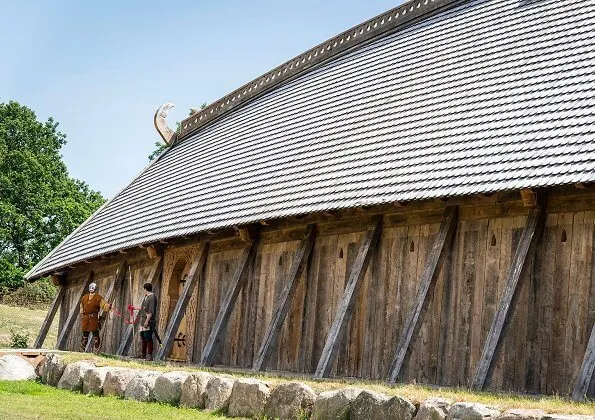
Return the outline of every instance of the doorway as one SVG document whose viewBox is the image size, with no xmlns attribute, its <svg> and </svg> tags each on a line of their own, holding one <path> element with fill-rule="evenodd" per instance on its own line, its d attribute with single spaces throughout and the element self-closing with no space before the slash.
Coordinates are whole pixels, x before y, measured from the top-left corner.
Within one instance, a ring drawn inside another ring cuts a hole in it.
<svg viewBox="0 0 595 420">
<path fill-rule="evenodd" d="M 168 320 L 170 320 L 173 314 L 176 305 L 181 294 L 187 278 L 187 268 L 188 262 L 184 259 L 177 260 L 177 262 L 170 278 L 168 289 L 169 301 L 168 316 Z M 174 337 L 174 341 L 171 353 L 168 358 L 175 361 L 186 361 L 187 354 L 186 331 L 186 315 L 184 315 L 181 321 L 177 331 Z"/>
</svg>

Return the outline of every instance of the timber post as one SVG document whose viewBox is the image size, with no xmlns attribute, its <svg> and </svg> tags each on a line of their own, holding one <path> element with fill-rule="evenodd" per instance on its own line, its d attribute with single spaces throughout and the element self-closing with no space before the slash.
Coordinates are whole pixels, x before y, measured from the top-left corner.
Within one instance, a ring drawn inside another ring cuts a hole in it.
<svg viewBox="0 0 595 420">
<path fill-rule="evenodd" d="M 87 276 L 83 284 L 82 289 L 80 295 L 78 299 L 72 301 L 72 308 L 70 308 L 70 313 L 66 320 L 58 337 L 56 344 L 56 349 L 63 350 L 66 345 L 66 342 L 70 334 L 72 328 L 80 312 L 80 302 L 82 298 L 85 294 L 93 278 L 93 273 L 92 271 L 87 274 Z"/>
<path fill-rule="evenodd" d="M 134 331 L 134 325 L 128 325 L 122 336 L 120 344 L 116 353 L 117 355 L 122 356 L 127 352 L 131 342 Z M 147 279 L 147 282 L 155 285 L 161 273 L 163 265 L 163 259 L 161 256 L 157 256 L 151 268 L 151 270 Z M 131 289 L 131 296 L 133 292 Z M 140 304 L 136 306 L 140 306 Z"/>
<path fill-rule="evenodd" d="M 576 401 L 581 401 L 585 399 L 590 383 L 594 375 L 595 369 L 595 324 L 594 324 L 591 331 L 590 337 L 576 383 L 573 390 L 572 399 Z"/>
<path fill-rule="evenodd" d="M 245 248 L 240 258 L 240 260 L 231 280 L 218 314 L 203 351 L 201 355 L 200 366 L 210 366 L 213 362 L 213 360 L 221 339 L 226 329 L 229 318 L 235 305 L 236 300 L 248 277 L 248 268 L 256 253 L 258 245 L 258 241 L 253 239 L 251 245 Z"/>
<path fill-rule="evenodd" d="M 57 283 L 58 288 L 58 292 L 54 298 L 49 308 L 45 318 L 43 322 L 38 335 L 34 344 L 34 348 L 41 348 L 44 342 L 48 332 L 54 319 L 55 315 L 63 300 L 65 295 L 66 286 L 63 276 L 57 276 L 52 280 Z"/>
<path fill-rule="evenodd" d="M 418 331 L 426 309 L 428 304 L 428 299 L 435 287 L 437 278 L 448 246 L 452 243 L 457 224 L 457 219 L 458 208 L 454 207 L 447 207 L 442 219 L 439 230 L 434 240 L 430 255 L 426 264 L 415 300 L 414 305 L 409 314 L 400 337 L 392 364 L 389 373 L 388 382 L 392 384 L 396 382 L 403 368 L 406 355 L 410 345 L 414 333 Z"/>
<path fill-rule="evenodd" d="M 109 303 L 109 301 L 112 297 L 112 295 L 116 293 L 120 290 L 125 277 L 126 267 L 126 261 L 123 261 L 116 271 L 114 282 L 110 286 L 105 296 L 104 295 L 104 300 Z M 85 352 L 89 352 L 93 345 L 93 340 L 88 340 Z M 100 320 L 104 313 L 103 309 L 101 309 L 98 315 L 98 317 Z"/>
<path fill-rule="evenodd" d="M 190 269 L 181 294 L 177 302 L 164 334 L 162 345 L 155 359 L 158 360 L 164 360 L 172 350 L 174 339 L 186 310 L 186 308 L 205 265 L 208 253 L 208 243 L 205 243 L 195 257 Z"/>
<path fill-rule="evenodd" d="M 253 365 L 253 371 L 259 371 L 265 370 L 273 351 L 277 345 L 278 336 L 281 330 L 282 326 L 291 306 L 299 281 L 306 266 L 315 241 L 315 225 L 308 225 L 303 239 L 294 257 L 290 271 L 286 280 L 286 283 L 279 297 L 269 326 L 265 334 L 255 361 Z"/>
<path fill-rule="evenodd" d="M 506 332 L 515 307 L 519 289 L 519 283 L 528 258 L 535 250 L 535 245 L 541 233 L 545 220 L 545 212 L 544 207 L 537 199 L 536 206 L 532 208 L 528 216 L 508 274 L 505 288 L 501 296 L 500 301 L 492 322 L 472 383 L 472 387 L 477 390 L 482 390 L 489 379 L 493 370 L 493 364 L 501 348 L 502 337 Z"/>
<path fill-rule="evenodd" d="M 374 216 L 373 222 L 369 227 L 367 232 L 359 248 L 358 253 L 350 272 L 343 296 L 340 302 L 334 319 L 328 335 L 313 378 L 320 379 L 329 375 L 338 352 L 342 337 L 346 334 L 346 328 L 352 314 L 354 308 L 355 300 L 360 285 L 366 273 L 371 258 L 373 254 L 380 235 L 382 216 Z"/>
</svg>

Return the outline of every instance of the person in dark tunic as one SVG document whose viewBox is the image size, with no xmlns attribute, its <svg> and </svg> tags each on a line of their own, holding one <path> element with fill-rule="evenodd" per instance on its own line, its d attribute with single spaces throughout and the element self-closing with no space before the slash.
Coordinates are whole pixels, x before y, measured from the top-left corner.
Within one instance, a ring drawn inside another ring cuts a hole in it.
<svg viewBox="0 0 595 420">
<path fill-rule="evenodd" d="M 83 353 L 86 349 L 90 334 L 93 334 L 93 349 L 94 353 L 99 353 L 100 341 L 99 331 L 100 327 L 99 320 L 99 311 L 103 310 L 107 312 L 111 309 L 111 304 L 107 303 L 100 294 L 96 292 L 97 287 L 96 283 L 91 283 L 89 286 L 89 293 L 83 296 L 80 303 L 80 312 L 82 316 L 82 323 L 81 321 L 82 333 L 81 346 L 79 351 Z"/>
<path fill-rule="evenodd" d="M 153 336 L 156 326 L 157 298 L 152 291 L 152 283 L 145 283 L 143 287 L 145 292 L 145 295 L 142 301 L 140 309 L 141 313 L 141 329 L 140 333 L 141 339 L 141 347 L 142 357 L 149 361 L 153 360 Z"/>
</svg>

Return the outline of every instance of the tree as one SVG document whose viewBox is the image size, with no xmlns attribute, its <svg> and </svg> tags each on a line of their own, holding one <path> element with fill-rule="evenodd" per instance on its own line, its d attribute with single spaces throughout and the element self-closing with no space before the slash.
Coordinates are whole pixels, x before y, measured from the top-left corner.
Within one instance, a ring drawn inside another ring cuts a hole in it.
<svg viewBox="0 0 595 420">
<path fill-rule="evenodd" d="M 160 156 L 163 151 L 168 148 L 168 145 L 162 140 L 154 142 L 155 149 L 152 152 L 148 157 L 149 161 L 153 161 L 155 159 Z M 195 109 L 190 109 L 189 116 L 193 115 L 195 113 L 199 111 Z M 179 132 L 180 128 L 180 122 L 176 122 L 176 132 Z M 200 105 L 200 110 L 205 109 L 207 106 L 206 102 Z"/>
<path fill-rule="evenodd" d="M 92 190 L 83 182 L 70 177 L 59 150 L 66 144 L 66 136 L 57 130 L 58 125 L 51 117 L 45 122 L 38 121 L 34 111 L 13 101 L 6 103 L 0 103 L 0 286 L 14 288 L 24 284 L 23 275 L 29 269 L 81 223 L 105 201 L 99 193 Z"/>
</svg>

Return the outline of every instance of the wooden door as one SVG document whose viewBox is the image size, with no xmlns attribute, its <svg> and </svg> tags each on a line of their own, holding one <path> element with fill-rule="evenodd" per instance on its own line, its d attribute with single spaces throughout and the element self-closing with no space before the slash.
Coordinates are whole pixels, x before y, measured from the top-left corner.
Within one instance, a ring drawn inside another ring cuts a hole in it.
<svg viewBox="0 0 595 420">
<path fill-rule="evenodd" d="M 180 260 L 176 265 L 173 271 L 169 284 L 169 309 L 168 320 L 170 319 L 179 297 L 182 293 L 183 288 L 187 277 L 188 265 L 185 260 Z M 186 359 L 187 348 L 186 343 L 186 318 L 185 314 L 180 323 L 177 333 L 175 334 L 173 347 L 169 359 L 179 361 L 185 361 Z"/>
</svg>

